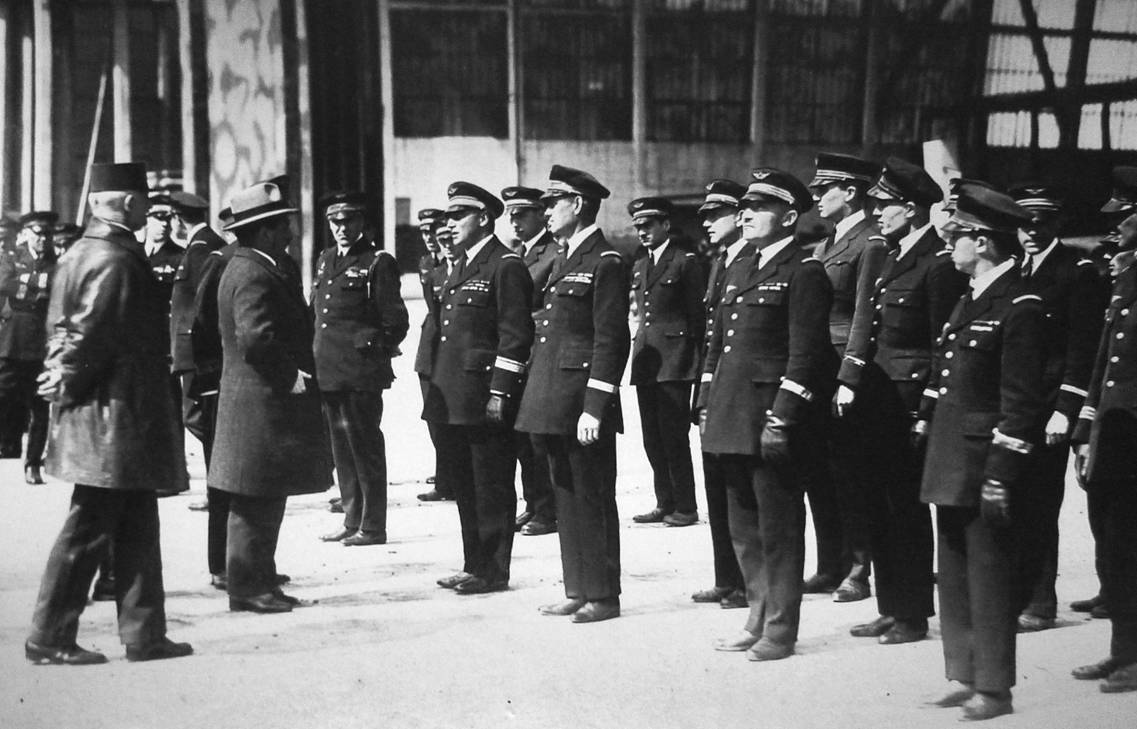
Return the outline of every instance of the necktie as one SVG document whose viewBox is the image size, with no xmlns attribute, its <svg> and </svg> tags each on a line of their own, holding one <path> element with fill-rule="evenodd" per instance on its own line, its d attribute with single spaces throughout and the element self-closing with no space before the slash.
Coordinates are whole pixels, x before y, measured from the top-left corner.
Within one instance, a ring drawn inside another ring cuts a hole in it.
<svg viewBox="0 0 1137 729">
<path fill-rule="evenodd" d="M 1027 254 L 1024 259 L 1021 269 L 1021 274 L 1024 279 L 1030 279 L 1033 272 L 1033 257 L 1029 254 Z"/>
</svg>

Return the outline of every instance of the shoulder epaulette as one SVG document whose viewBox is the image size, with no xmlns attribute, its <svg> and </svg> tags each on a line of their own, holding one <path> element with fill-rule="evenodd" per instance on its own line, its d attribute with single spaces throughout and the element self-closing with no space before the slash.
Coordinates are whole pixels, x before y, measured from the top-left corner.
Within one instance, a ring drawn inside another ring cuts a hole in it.
<svg viewBox="0 0 1137 729">
<path fill-rule="evenodd" d="M 223 249 L 215 249 L 210 252 L 209 255 L 214 256 L 219 256 L 219 257 L 223 255 L 222 252 Z"/>
<path fill-rule="evenodd" d="M 939 256 L 950 255 L 951 251 L 949 249 L 945 248 L 940 250 L 935 253 L 935 256 Z"/>
<path fill-rule="evenodd" d="M 686 258 L 691 258 L 691 259 L 695 258 L 695 254 L 691 252 L 685 252 L 685 254 L 684 254 Z"/>
<path fill-rule="evenodd" d="M 1037 302 L 1042 303 L 1042 300 L 1040 296 L 1033 294 L 1027 294 L 1016 297 L 1011 303 L 1016 304 L 1024 301 L 1028 301 L 1032 300 Z"/>
<path fill-rule="evenodd" d="M 621 257 L 621 255 L 618 251 L 612 250 L 602 252 L 601 256 L 612 256 Z"/>
<path fill-rule="evenodd" d="M 821 263 L 820 259 L 815 256 L 816 255 L 812 255 L 801 260 L 804 263 L 812 262 L 810 261 Z"/>
<path fill-rule="evenodd" d="M 1087 265 L 1093 265 L 1093 261 L 1083 258 L 1078 260 L 1076 265 L 1080 266 Z"/>
<path fill-rule="evenodd" d="M 501 258 L 503 259 L 512 258 L 521 260 L 521 256 L 513 252 L 502 254 Z"/>
</svg>

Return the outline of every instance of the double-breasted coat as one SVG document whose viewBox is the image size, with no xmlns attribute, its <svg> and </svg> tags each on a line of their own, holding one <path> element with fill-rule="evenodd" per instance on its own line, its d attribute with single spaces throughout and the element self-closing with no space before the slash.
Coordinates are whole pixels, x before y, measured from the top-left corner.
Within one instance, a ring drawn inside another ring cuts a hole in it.
<svg viewBox="0 0 1137 729">
<path fill-rule="evenodd" d="M 552 235 L 546 229 L 540 236 L 524 253 L 522 257 L 525 264 L 529 271 L 533 284 L 533 306 L 534 312 L 543 306 L 544 290 L 550 276 L 558 251 L 558 245 Z"/>
<path fill-rule="evenodd" d="M 45 354 L 46 340 L 45 323 L 52 280 L 56 265 L 54 260 L 42 255 L 37 258 L 26 246 L 20 245 L 13 251 L 0 254 L 0 358 L 31 362 L 42 362 Z"/>
<path fill-rule="evenodd" d="M 426 308 L 426 313 L 421 325 L 419 341 L 415 356 L 414 371 L 424 378 L 429 378 L 435 351 L 438 343 L 438 328 L 436 314 L 444 283 L 448 274 L 446 258 L 434 261 L 432 254 L 427 253 L 420 261 L 419 276 Z"/>
<path fill-rule="evenodd" d="M 630 382 L 633 386 L 661 382 L 693 382 L 698 378 L 699 350 L 704 337 L 704 303 L 705 284 L 701 268 L 694 254 L 684 250 L 672 242 L 662 251 L 658 262 L 653 264 L 651 254 L 642 257 L 633 264 L 632 289 L 640 321 L 632 346 Z"/>
<path fill-rule="evenodd" d="M 841 238 L 827 240 L 824 245 L 815 252 L 816 257 L 821 261 L 833 287 L 833 301 L 830 313 L 830 338 L 839 353 L 843 354 L 848 340 L 858 299 L 870 297 L 885 260 L 887 248 L 882 240 L 873 240 L 880 232 L 873 218 L 866 217 L 853 225 Z"/>
</svg>

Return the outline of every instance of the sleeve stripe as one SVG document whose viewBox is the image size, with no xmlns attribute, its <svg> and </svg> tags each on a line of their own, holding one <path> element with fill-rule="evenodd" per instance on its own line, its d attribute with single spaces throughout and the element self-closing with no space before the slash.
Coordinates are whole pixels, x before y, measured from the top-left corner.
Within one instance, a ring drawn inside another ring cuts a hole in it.
<svg viewBox="0 0 1137 729">
<path fill-rule="evenodd" d="M 780 388 L 797 395 L 807 402 L 812 402 L 814 396 L 812 392 L 803 386 L 789 379 L 784 379 L 781 383 Z"/>
<path fill-rule="evenodd" d="M 938 399 L 939 395 L 939 391 L 931 388 L 927 388 L 922 393 L 923 397 L 934 399 Z"/>
<path fill-rule="evenodd" d="M 510 359 L 499 355 L 495 360 L 494 367 L 502 370 L 517 373 L 524 373 L 526 369 L 525 363 Z"/>
<path fill-rule="evenodd" d="M 1024 440 L 1007 435 L 1001 432 L 997 428 L 993 430 L 993 439 L 992 444 L 1021 454 L 1030 454 L 1033 448 L 1033 445 Z"/>
<path fill-rule="evenodd" d="M 1088 397 L 1088 391 L 1068 384 L 1062 384 L 1059 389 L 1065 391 L 1084 397 Z"/>
<path fill-rule="evenodd" d="M 592 378 L 587 381 L 587 387 L 607 393 L 612 394 L 617 393 L 618 386 Z"/>
<path fill-rule="evenodd" d="M 1083 406 L 1079 413 L 1079 419 L 1084 420 L 1088 420 L 1092 421 L 1096 416 L 1096 408 L 1089 406 Z"/>
<path fill-rule="evenodd" d="M 866 363 L 863 359 L 858 358 L 851 355 L 845 355 L 844 360 L 849 362 L 859 367 L 865 367 Z"/>
</svg>

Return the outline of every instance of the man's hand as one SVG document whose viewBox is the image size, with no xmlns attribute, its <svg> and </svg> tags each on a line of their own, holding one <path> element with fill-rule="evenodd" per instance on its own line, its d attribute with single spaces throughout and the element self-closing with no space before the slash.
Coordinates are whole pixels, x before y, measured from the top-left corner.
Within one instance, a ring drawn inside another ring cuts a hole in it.
<svg viewBox="0 0 1137 729">
<path fill-rule="evenodd" d="M 54 401 L 58 400 L 61 388 L 62 376 L 62 372 L 57 369 L 48 369 L 43 371 L 37 376 L 36 381 L 38 386 L 37 391 L 37 395 L 42 398 L 49 401 Z"/>
<path fill-rule="evenodd" d="M 929 421 L 924 419 L 917 419 L 913 424 L 910 431 L 910 444 L 914 449 L 919 450 L 925 446 L 928 437 Z"/>
<path fill-rule="evenodd" d="M 1090 448 L 1088 444 L 1079 444 L 1075 450 L 1074 470 L 1078 485 L 1084 490 L 1086 489 L 1087 464 Z"/>
<path fill-rule="evenodd" d="M 788 465 L 791 461 L 788 427 L 784 419 L 770 415 L 767 419 L 760 436 L 760 448 L 762 459 L 771 465 L 778 466 Z"/>
<path fill-rule="evenodd" d="M 998 480 L 987 478 L 982 486 L 980 510 L 981 517 L 992 526 L 999 527 L 1004 527 L 1010 524 L 1009 503 L 1009 492 L 1003 483 Z"/>
<path fill-rule="evenodd" d="M 504 421 L 504 397 L 498 394 L 491 394 L 486 406 L 485 415 L 487 422 L 494 424 L 502 424 Z"/>
<path fill-rule="evenodd" d="M 587 413 L 582 413 L 578 419 L 577 430 L 577 437 L 581 445 L 590 445 L 597 441 L 599 436 L 600 421 L 595 417 Z"/>
<path fill-rule="evenodd" d="M 303 394 L 307 391 L 305 383 L 306 378 L 310 378 L 310 375 L 298 369 L 297 373 L 297 377 L 290 391 L 290 394 Z"/>
<path fill-rule="evenodd" d="M 853 405 L 856 395 L 855 391 L 847 386 L 842 384 L 838 388 L 833 398 L 832 403 L 833 414 L 837 417 L 843 417 L 849 408 Z"/>
<path fill-rule="evenodd" d="M 1065 442 L 1068 436 L 1069 428 L 1069 420 L 1062 412 L 1055 411 L 1051 416 L 1046 425 L 1045 430 L 1045 441 L 1048 446 L 1056 445 Z"/>
</svg>

